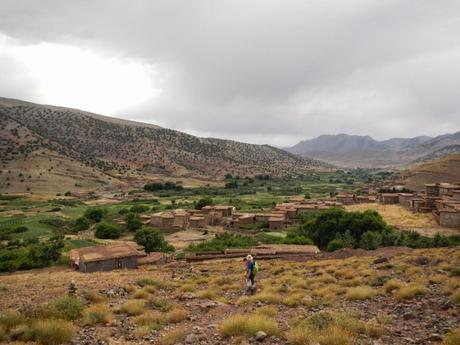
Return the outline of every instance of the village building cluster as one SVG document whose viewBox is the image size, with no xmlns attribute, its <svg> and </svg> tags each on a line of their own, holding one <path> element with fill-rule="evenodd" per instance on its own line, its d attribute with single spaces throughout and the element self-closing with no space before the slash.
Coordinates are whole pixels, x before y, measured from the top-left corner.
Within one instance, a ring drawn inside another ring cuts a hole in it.
<svg viewBox="0 0 460 345">
<path fill-rule="evenodd" d="M 379 201 L 384 204 L 398 204 L 414 212 L 421 213 L 432 213 L 440 225 L 444 227 L 455 228 L 460 228 L 460 184 L 438 183 L 433 184 L 426 184 L 424 193 L 384 193 L 379 196 Z"/>
<path fill-rule="evenodd" d="M 279 230 L 293 224 L 300 213 L 308 212 L 312 213 L 328 209 L 332 207 L 342 207 L 341 203 L 335 201 L 309 200 L 303 200 L 295 202 L 278 204 L 272 208 L 269 212 L 250 213 L 246 212 L 236 212 L 235 206 L 212 205 L 206 206 L 199 210 L 190 210 L 178 209 L 170 211 L 159 212 L 152 215 L 145 215 L 143 219 L 145 223 L 164 231 L 178 231 L 192 229 L 204 229 L 210 226 L 221 226 L 231 229 L 238 229 L 243 226 L 258 223 L 264 223 L 265 227 L 274 230 Z"/>
<path fill-rule="evenodd" d="M 398 204 L 411 211 L 417 213 L 432 213 L 439 224 L 444 227 L 460 229 L 460 184 L 438 183 L 425 185 L 425 191 L 417 193 L 399 192 L 397 187 L 393 188 L 394 192 L 388 193 L 378 193 L 374 191 L 369 191 L 369 194 L 359 196 L 349 192 L 342 192 L 337 195 L 335 199 L 343 205 L 349 205 L 373 202 L 378 202 L 384 205 Z"/>
</svg>

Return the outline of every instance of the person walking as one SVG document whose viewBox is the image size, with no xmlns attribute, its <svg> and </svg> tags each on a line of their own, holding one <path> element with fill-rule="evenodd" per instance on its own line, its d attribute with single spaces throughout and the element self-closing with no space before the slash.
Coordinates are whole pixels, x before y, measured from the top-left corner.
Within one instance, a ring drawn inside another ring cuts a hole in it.
<svg viewBox="0 0 460 345">
<path fill-rule="evenodd" d="M 246 280 L 247 293 L 252 295 L 256 292 L 255 279 L 255 275 L 257 270 L 257 266 L 252 256 L 251 255 L 247 255 L 247 257 L 243 260 L 245 260 L 246 272 L 245 276 Z"/>
</svg>

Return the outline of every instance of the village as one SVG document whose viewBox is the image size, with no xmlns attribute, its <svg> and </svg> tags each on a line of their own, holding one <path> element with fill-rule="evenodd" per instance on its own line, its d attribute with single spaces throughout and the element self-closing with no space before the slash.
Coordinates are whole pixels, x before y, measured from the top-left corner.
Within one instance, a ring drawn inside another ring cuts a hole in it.
<svg viewBox="0 0 460 345">
<path fill-rule="evenodd" d="M 312 200 L 308 199 L 294 199 L 290 202 L 277 204 L 267 212 L 250 213 L 246 212 L 237 212 L 235 206 L 225 205 L 206 205 L 199 210 L 187 209 L 178 209 L 150 214 L 143 214 L 141 217 L 144 224 L 168 233 L 191 231 L 202 231 L 207 234 L 208 230 L 216 227 L 229 232 L 237 232 L 253 225 L 266 228 L 271 231 L 282 231 L 297 224 L 301 214 L 316 213 L 333 208 L 342 208 L 347 205 L 377 203 L 384 205 L 400 204 L 404 208 L 416 213 L 431 213 L 440 226 L 456 229 L 460 229 L 460 185 L 440 183 L 438 184 L 427 184 L 423 193 L 398 192 L 396 187 L 392 193 L 376 193 L 370 188 L 367 195 L 358 195 L 342 191 L 334 198 Z M 145 253 L 143 247 L 129 241 L 123 241 L 108 245 L 83 248 L 72 250 L 69 254 L 70 266 L 83 272 L 88 272 L 126 268 L 136 268 L 140 265 L 149 264 L 162 264 L 172 260 L 171 255 L 160 253 Z M 248 249 L 226 249 L 222 252 L 191 253 L 185 258 L 189 262 L 240 257 L 250 254 L 259 259 L 283 258 L 299 256 L 304 257 L 313 257 L 321 252 L 318 247 L 311 245 L 306 246 L 298 245 L 261 245 Z M 121 225 L 124 220 L 119 220 Z"/>
</svg>

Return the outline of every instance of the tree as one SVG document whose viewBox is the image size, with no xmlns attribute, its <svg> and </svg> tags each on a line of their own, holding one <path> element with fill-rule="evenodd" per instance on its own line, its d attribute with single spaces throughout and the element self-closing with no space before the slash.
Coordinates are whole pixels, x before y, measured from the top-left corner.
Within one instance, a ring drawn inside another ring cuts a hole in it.
<svg viewBox="0 0 460 345">
<path fill-rule="evenodd" d="M 144 246 L 146 252 L 152 252 L 156 251 L 163 252 L 171 252 L 175 250 L 173 246 L 167 243 L 160 231 L 156 229 L 145 227 L 143 227 L 135 233 L 134 238 L 135 242 L 140 245 Z"/>
<path fill-rule="evenodd" d="M 231 181 L 226 183 L 225 184 L 225 189 L 237 189 L 238 187 L 238 185 L 237 181 Z"/>
<path fill-rule="evenodd" d="M 90 226 L 90 221 L 85 217 L 80 217 L 76 219 L 75 224 L 75 229 L 76 231 L 80 231 L 87 230 Z"/>
<path fill-rule="evenodd" d="M 121 233 L 120 229 L 112 225 L 104 223 L 100 223 L 96 228 L 95 235 L 96 238 L 105 239 L 116 239 L 120 237 Z"/>
<path fill-rule="evenodd" d="M 86 218 L 96 223 L 100 222 L 102 220 L 104 213 L 102 209 L 96 208 L 91 208 L 87 209 L 84 215 Z"/>
<path fill-rule="evenodd" d="M 195 209 L 199 210 L 204 207 L 213 204 L 213 199 L 209 197 L 205 197 L 199 200 L 198 201 L 195 206 Z"/>
<path fill-rule="evenodd" d="M 126 223 L 126 227 L 128 231 L 135 231 L 142 227 L 142 223 L 138 215 L 132 212 L 126 214 L 125 219 Z"/>
<path fill-rule="evenodd" d="M 32 263 L 38 267 L 44 267 L 49 266 L 52 262 L 56 262 L 60 258 L 62 249 L 64 247 L 63 236 L 56 236 L 51 238 L 46 242 L 37 244 L 31 247 L 29 251 L 28 257 Z"/>
</svg>

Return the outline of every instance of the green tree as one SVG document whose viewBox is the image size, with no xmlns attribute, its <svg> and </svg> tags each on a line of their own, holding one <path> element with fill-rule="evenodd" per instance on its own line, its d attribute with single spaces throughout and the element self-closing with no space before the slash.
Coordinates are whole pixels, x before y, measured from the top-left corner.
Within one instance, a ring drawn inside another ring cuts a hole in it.
<svg viewBox="0 0 460 345">
<path fill-rule="evenodd" d="M 195 206 L 195 209 L 199 210 L 204 207 L 213 204 L 213 199 L 209 197 L 205 197 L 199 200 L 198 201 Z"/>
<path fill-rule="evenodd" d="M 80 217 L 76 219 L 75 224 L 75 229 L 76 231 L 80 231 L 87 230 L 90 226 L 90 221 L 85 217 Z"/>
<path fill-rule="evenodd" d="M 96 238 L 105 239 L 116 239 L 120 237 L 121 233 L 120 229 L 115 226 L 105 223 L 101 223 L 96 227 L 95 236 Z"/>
<path fill-rule="evenodd" d="M 85 212 L 84 216 L 88 219 L 96 223 L 100 222 L 102 220 L 104 213 L 102 209 L 98 208 L 88 208 Z"/>
<path fill-rule="evenodd" d="M 131 213 L 127 213 L 125 217 L 126 227 L 128 231 L 135 231 L 142 227 L 142 223 L 138 215 L 135 213 L 129 212 Z"/>
<path fill-rule="evenodd" d="M 143 227 L 135 233 L 134 238 L 137 244 L 144 246 L 146 252 L 152 252 L 156 251 L 161 252 L 171 252 L 175 250 L 173 246 L 167 243 L 160 231 L 156 229 L 145 227 Z"/>
</svg>

